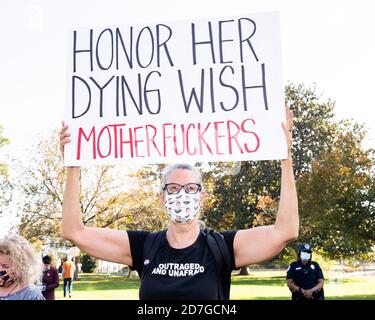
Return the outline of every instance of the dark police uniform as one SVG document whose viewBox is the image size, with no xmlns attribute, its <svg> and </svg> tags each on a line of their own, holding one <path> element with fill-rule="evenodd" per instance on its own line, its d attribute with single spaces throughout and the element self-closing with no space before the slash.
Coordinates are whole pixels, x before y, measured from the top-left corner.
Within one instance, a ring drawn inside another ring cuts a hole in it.
<svg viewBox="0 0 375 320">
<path fill-rule="evenodd" d="M 318 263 L 313 261 L 309 260 L 305 266 L 300 259 L 290 264 L 291 265 L 288 267 L 286 279 L 292 279 L 295 285 L 303 289 L 307 290 L 313 288 L 317 284 L 319 279 L 324 279 L 323 273 Z M 323 289 L 314 292 L 313 294 L 314 300 L 320 300 L 324 299 L 324 293 Z M 292 300 L 307 300 L 301 292 L 292 292 Z"/>
</svg>

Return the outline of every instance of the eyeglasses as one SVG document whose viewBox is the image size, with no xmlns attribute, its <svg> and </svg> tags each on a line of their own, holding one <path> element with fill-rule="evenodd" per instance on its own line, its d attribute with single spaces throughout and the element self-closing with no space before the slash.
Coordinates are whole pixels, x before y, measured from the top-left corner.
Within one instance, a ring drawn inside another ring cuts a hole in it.
<svg viewBox="0 0 375 320">
<path fill-rule="evenodd" d="M 184 188 L 185 192 L 189 194 L 195 194 L 200 191 L 202 190 L 202 186 L 200 184 L 194 183 L 190 183 L 183 185 L 182 185 L 175 183 L 164 184 L 163 190 L 168 192 L 168 194 L 177 194 L 182 190 L 180 189 Z"/>
</svg>

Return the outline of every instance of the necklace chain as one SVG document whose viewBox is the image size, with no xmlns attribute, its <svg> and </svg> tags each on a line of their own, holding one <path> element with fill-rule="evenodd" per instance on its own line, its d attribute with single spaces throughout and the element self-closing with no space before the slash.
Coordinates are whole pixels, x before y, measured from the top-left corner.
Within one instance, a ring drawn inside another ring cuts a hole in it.
<svg viewBox="0 0 375 320">
<path fill-rule="evenodd" d="M 11 295 L 11 294 L 15 289 L 16 287 L 17 289 L 18 285 L 15 281 L 14 283 L 16 283 L 16 284 L 12 289 L 7 295 L 7 296 Z"/>
</svg>

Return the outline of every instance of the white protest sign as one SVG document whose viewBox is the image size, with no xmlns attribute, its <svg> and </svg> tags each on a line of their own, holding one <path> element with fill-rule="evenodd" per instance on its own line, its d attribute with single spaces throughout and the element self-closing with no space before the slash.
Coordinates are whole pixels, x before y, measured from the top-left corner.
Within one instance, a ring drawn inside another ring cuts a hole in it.
<svg viewBox="0 0 375 320">
<path fill-rule="evenodd" d="M 287 158 L 286 144 L 281 124 L 285 119 L 279 15 L 276 11 L 230 17 L 119 26 L 90 27 L 74 29 L 69 32 L 68 47 L 66 122 L 73 141 L 65 147 L 65 166 L 80 166 L 98 164 L 136 163 L 140 164 L 181 162 L 262 160 Z"/>
</svg>

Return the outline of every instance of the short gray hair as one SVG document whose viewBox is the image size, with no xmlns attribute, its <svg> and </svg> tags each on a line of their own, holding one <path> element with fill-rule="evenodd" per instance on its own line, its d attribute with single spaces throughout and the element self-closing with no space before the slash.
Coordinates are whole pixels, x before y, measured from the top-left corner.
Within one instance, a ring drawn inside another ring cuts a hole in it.
<svg viewBox="0 0 375 320">
<path fill-rule="evenodd" d="M 203 189 L 203 187 L 202 183 L 203 183 L 202 179 L 202 175 L 200 171 L 194 166 L 190 164 L 186 163 L 177 163 L 169 165 L 162 171 L 161 181 L 163 186 L 165 185 L 167 178 L 169 174 L 176 170 L 182 169 L 183 170 L 188 170 L 194 173 L 195 173 L 199 180 L 199 182 L 202 186 Z"/>
</svg>

